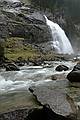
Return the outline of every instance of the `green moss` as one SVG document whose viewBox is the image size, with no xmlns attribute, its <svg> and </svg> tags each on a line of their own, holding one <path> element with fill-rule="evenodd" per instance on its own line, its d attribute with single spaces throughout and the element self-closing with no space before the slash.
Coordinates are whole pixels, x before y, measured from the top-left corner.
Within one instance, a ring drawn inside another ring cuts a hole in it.
<svg viewBox="0 0 80 120">
<path fill-rule="evenodd" d="M 21 58 L 25 59 L 37 57 L 39 53 L 38 50 L 34 49 L 31 45 L 24 45 L 24 38 L 13 37 L 11 38 L 10 38 L 6 40 L 5 49 L 5 57 L 6 57 L 11 60 L 15 60 L 19 57 L 23 57 Z"/>
</svg>

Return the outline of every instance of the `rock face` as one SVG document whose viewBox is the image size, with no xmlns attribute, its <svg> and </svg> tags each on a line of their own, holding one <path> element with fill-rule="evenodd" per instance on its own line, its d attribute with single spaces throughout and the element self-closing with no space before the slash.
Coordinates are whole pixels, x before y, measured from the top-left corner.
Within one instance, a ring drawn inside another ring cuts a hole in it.
<svg viewBox="0 0 80 120">
<path fill-rule="evenodd" d="M 4 64 L 4 66 L 6 69 L 6 71 L 19 71 L 20 70 L 16 64 L 12 63 L 7 63 L 9 64 Z"/>
<path fill-rule="evenodd" d="M 38 11 L 31 6 L 26 5 L 21 2 L 16 0 L 16 1 L 11 0 L 7 1 L 8 0 L 2 0 L 1 2 L 0 0 L 0 4 L 3 6 L 0 7 L 1 9 L 1 14 L 0 25 L 2 29 L 0 32 L 0 36 L 2 39 L 5 35 L 5 38 L 10 37 L 18 37 L 23 38 L 25 39 L 24 44 L 25 44 L 29 43 L 38 45 L 44 49 L 50 50 L 51 48 L 52 50 L 50 42 L 52 40 L 51 33 L 51 32 L 45 22 L 43 15 Z M 48 47 L 46 49 L 45 43 Z M 5 16 L 4 19 L 5 20 L 1 19 L 4 17 L 3 16 Z"/>
<path fill-rule="evenodd" d="M 40 108 L 26 109 L 28 108 L 24 109 L 16 110 L 11 112 L 0 114 L 0 120 L 72 120 L 70 118 L 66 118 L 62 116 L 56 114 L 46 105 Z"/>
<path fill-rule="evenodd" d="M 66 71 L 70 69 L 66 66 L 64 65 L 58 65 L 60 66 L 57 66 L 55 70 L 58 71 L 64 71 L 62 70 Z"/>
<path fill-rule="evenodd" d="M 66 119 L 67 117 L 73 119 L 71 120 L 76 120 L 76 108 L 72 99 L 63 91 L 59 89 L 55 89 L 55 90 L 50 89 L 50 85 L 49 87 L 40 86 L 42 87 L 39 86 L 37 87 L 33 87 L 29 89 L 37 99 L 38 102 L 42 105 L 48 104 L 53 112 L 54 112 L 58 115 L 64 116 Z"/>
<path fill-rule="evenodd" d="M 4 41 L 7 36 L 7 26 L 6 28 L 7 22 L 6 21 L 7 19 L 5 15 L 0 15 L 0 60 L 1 60 L 3 56 L 4 58 Z"/>
<path fill-rule="evenodd" d="M 80 63 L 77 63 L 77 65 L 75 65 L 72 71 L 67 75 L 67 79 L 71 82 L 80 82 Z"/>
</svg>

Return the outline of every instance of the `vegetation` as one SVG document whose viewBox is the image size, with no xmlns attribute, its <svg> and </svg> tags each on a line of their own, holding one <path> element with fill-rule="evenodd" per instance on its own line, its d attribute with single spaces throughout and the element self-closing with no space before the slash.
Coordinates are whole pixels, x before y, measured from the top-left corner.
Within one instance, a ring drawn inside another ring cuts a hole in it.
<svg viewBox="0 0 80 120">
<path fill-rule="evenodd" d="M 22 57 L 24 59 L 33 58 L 38 56 L 39 55 L 39 51 L 31 46 L 30 44 L 24 45 L 24 38 L 12 37 L 13 38 L 9 38 L 6 40 L 5 49 L 5 57 L 9 59 L 10 60 L 15 60 L 20 57 Z"/>
</svg>

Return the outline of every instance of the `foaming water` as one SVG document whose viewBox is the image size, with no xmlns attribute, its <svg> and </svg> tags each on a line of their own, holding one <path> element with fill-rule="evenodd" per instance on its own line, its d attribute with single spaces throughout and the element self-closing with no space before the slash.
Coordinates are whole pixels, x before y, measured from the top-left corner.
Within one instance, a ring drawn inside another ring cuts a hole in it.
<svg viewBox="0 0 80 120">
<path fill-rule="evenodd" d="M 49 20 L 48 19 L 44 14 L 44 16 L 46 20 L 47 25 L 50 27 L 52 34 L 53 41 L 52 46 L 55 50 L 56 52 L 64 54 L 73 54 L 73 52 L 74 54 L 73 49 L 70 42 L 65 33 L 60 26 L 56 23 L 53 22 Z"/>
<path fill-rule="evenodd" d="M 44 68 L 44 65 L 43 67 L 41 66 L 32 66 L 26 67 L 28 66 L 21 67 L 21 70 L 19 71 L 1 72 L 0 75 L 0 93 L 12 91 L 21 90 L 29 90 L 27 89 L 31 86 L 35 86 L 44 84 L 50 81 L 52 81 L 51 78 L 52 75 L 59 74 L 64 74 L 64 72 L 66 76 L 70 71 L 71 71 L 72 67 L 74 64 L 75 63 L 67 62 L 54 62 L 52 66 L 53 67 Z M 59 72 L 55 71 L 55 67 L 60 64 L 66 64 L 69 68 L 70 66 L 70 70 L 66 71 Z"/>
<path fill-rule="evenodd" d="M 19 81 L 5 80 L 1 75 L 0 78 L 0 93 L 4 92 L 13 91 L 11 90 L 16 90 L 26 87 L 26 89 L 28 89 L 32 83 L 32 80 L 26 81 Z"/>
<path fill-rule="evenodd" d="M 5 0 L 13 3 L 17 2 L 21 2 L 18 0 Z"/>
<path fill-rule="evenodd" d="M 35 73 L 25 73 L 28 71 L 25 71 L 13 72 L 11 75 L 11 72 L 7 73 L 9 72 L 5 72 L 3 75 L 3 72 L 0 76 L 0 93 L 2 93 L 18 90 L 28 90 L 30 86 L 34 86 L 44 84 L 47 82 L 52 81 L 49 79 L 45 79 L 45 74 L 43 69 L 41 73 L 39 69 L 38 71 L 33 72 Z M 30 72 L 30 69 L 29 71 Z"/>
<path fill-rule="evenodd" d="M 6 81 L 1 75 L 0 78 L 1 79 L 3 80 L 0 80 L 0 93 L 8 92 L 18 90 L 28 90 L 30 86 L 32 86 L 44 84 L 47 82 L 52 81 L 49 79 L 45 80 L 41 81 L 43 80 L 40 80 L 36 82 L 32 81 L 33 80 L 23 81 L 16 81 L 8 80 Z"/>
</svg>

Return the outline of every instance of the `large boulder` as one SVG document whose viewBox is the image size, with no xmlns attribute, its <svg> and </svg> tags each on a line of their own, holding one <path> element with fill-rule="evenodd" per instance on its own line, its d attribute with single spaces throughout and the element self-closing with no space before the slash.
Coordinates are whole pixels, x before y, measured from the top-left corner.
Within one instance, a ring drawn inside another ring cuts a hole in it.
<svg viewBox="0 0 80 120">
<path fill-rule="evenodd" d="M 67 75 L 67 79 L 71 82 L 80 82 L 80 70 L 76 70 L 78 71 L 72 71 Z"/>
<path fill-rule="evenodd" d="M 49 86 L 38 86 L 29 88 L 30 92 L 32 92 L 35 97 L 36 99 L 37 97 L 37 100 L 40 104 L 44 106 L 46 104 L 48 105 L 53 112 L 54 113 L 58 116 L 59 115 L 64 117 L 64 120 L 67 118 L 70 118 L 72 120 L 76 120 L 76 110 L 77 110 L 73 101 L 64 91 L 65 90 L 57 89 L 59 88 L 52 89 L 51 86 L 47 85 Z M 61 120 L 63 120 L 62 118 Z"/>
<path fill-rule="evenodd" d="M 4 64 L 4 66 L 6 69 L 6 71 L 19 71 L 20 70 L 18 66 L 16 64 L 12 63 L 7 63 L 9 64 Z"/>
<path fill-rule="evenodd" d="M 55 70 L 58 71 L 64 71 L 62 70 L 66 71 L 70 69 L 66 66 L 64 65 L 58 65 L 60 66 L 57 66 Z"/>
<path fill-rule="evenodd" d="M 67 75 L 67 79 L 71 82 L 80 82 L 80 63 L 77 63 L 77 65 L 75 65 L 72 71 Z"/>
</svg>

